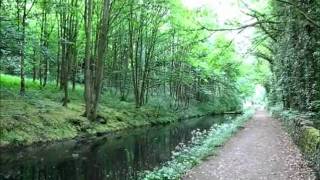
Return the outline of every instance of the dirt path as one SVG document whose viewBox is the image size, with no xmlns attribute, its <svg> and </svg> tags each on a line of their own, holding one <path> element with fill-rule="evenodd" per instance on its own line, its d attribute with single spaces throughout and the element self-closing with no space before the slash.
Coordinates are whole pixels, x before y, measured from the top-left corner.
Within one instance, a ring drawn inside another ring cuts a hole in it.
<svg viewBox="0 0 320 180">
<path fill-rule="evenodd" d="M 297 148 L 293 143 L 287 133 L 282 130 L 279 122 L 269 117 L 265 111 L 258 111 L 255 115 L 239 133 L 229 141 L 226 144 L 218 153 L 217 156 L 210 157 L 200 165 L 194 168 L 185 175 L 184 180 L 213 180 L 217 179 L 228 180 L 311 180 L 315 179 L 311 169 L 307 167 L 306 163 L 303 159 L 301 154 Z"/>
</svg>

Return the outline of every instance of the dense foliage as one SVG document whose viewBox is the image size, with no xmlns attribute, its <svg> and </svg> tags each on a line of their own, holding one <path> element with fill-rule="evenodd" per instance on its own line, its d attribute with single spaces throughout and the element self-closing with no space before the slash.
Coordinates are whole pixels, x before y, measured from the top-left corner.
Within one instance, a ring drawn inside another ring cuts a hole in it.
<svg viewBox="0 0 320 180">
<path fill-rule="evenodd" d="M 257 56 L 270 62 L 271 66 L 272 76 L 266 86 L 269 93 L 269 100 L 272 105 L 279 105 L 286 109 L 290 109 L 302 112 L 307 113 L 313 118 L 316 123 L 320 116 L 320 26 L 320 2 L 312 0 L 305 1 L 295 0 L 284 1 L 280 0 L 271 0 L 268 8 L 263 12 L 259 12 L 252 10 L 252 15 L 261 23 L 260 27 L 261 31 L 259 39 L 264 40 L 258 49 Z"/>
<path fill-rule="evenodd" d="M 226 110 L 238 110 L 242 104 L 241 100 L 250 90 L 239 87 L 239 79 L 246 73 L 241 70 L 242 64 L 235 51 L 234 45 L 221 33 L 215 35 L 213 40 L 207 41 L 213 34 L 199 29 L 197 21 L 204 25 L 215 26 L 215 20 L 210 12 L 205 9 L 191 10 L 184 7 L 180 1 L 163 1 L 109 0 L 89 0 L 85 1 L 73 0 L 62 1 L 58 0 L 6 0 L 1 2 L 0 32 L 1 36 L 0 48 L 1 72 L 6 74 L 21 75 L 20 95 L 25 95 L 28 91 L 28 85 L 25 80 L 25 76 L 41 83 L 38 88 L 45 89 L 49 81 L 55 81 L 58 87 L 64 92 L 64 96 L 61 100 L 64 107 L 71 101 L 69 84 L 71 83 L 73 91 L 77 83 L 84 84 L 86 109 L 83 110 L 88 118 L 92 120 L 97 118 L 98 102 L 101 102 L 101 93 L 110 91 L 122 101 L 133 101 L 137 109 L 146 104 L 171 107 L 176 110 L 188 108 L 192 104 L 202 102 L 221 106 Z"/>
<path fill-rule="evenodd" d="M 239 2 L 240 6 L 246 7 L 245 16 L 251 17 L 250 24 L 240 25 L 240 20 L 226 22 L 222 28 L 216 15 L 210 10 L 203 7 L 194 9 L 186 7 L 181 0 L 2 0 L 0 4 L 0 76 L 1 137 L 0 145 L 17 144 L 30 144 L 35 142 L 57 140 L 91 134 L 101 135 L 106 132 L 157 124 L 166 124 L 182 118 L 207 114 L 241 110 L 244 100 L 253 93 L 257 83 L 262 84 L 266 89 L 270 106 L 275 106 L 291 129 L 298 137 L 305 136 L 319 137 L 320 117 L 320 0 L 280 0 Z M 208 132 L 196 136 L 189 147 L 182 147 L 180 151 L 174 152 L 173 159 L 160 168 L 144 175 L 146 179 L 177 179 L 202 158 L 208 155 L 228 138 L 249 118 L 251 114 L 246 114 L 232 122 L 215 127 Z M 241 33 L 246 29 L 256 27 L 252 50 L 257 58 L 250 63 L 241 56 L 237 47 L 230 36 L 230 31 Z M 319 141 L 312 140 L 310 156 L 318 162 Z M 312 131 L 296 131 L 297 124 L 308 125 Z M 320 163 L 315 163 L 318 169 Z"/>
<path fill-rule="evenodd" d="M 319 158 L 320 151 L 319 147 L 320 138 L 319 134 L 320 124 L 320 1 L 310 0 L 305 1 L 301 0 L 272 0 L 267 8 L 263 11 L 259 12 L 251 10 L 251 15 L 259 22 L 260 36 L 256 41 L 262 41 L 257 50 L 256 55 L 270 63 L 272 75 L 265 83 L 268 93 L 268 97 L 271 111 L 275 117 L 279 118 L 287 128 L 296 143 L 300 148 L 305 156 L 313 165 L 316 172 L 319 172 Z"/>
</svg>

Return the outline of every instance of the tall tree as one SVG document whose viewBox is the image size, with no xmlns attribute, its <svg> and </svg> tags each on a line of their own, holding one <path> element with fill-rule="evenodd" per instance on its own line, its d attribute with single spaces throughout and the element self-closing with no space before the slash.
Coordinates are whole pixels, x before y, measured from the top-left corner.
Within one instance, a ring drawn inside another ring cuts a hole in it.
<svg viewBox="0 0 320 180">
<path fill-rule="evenodd" d="M 109 20 L 110 0 L 103 0 L 102 12 L 99 25 L 97 31 L 97 39 L 94 46 L 97 47 L 95 52 L 93 53 L 91 49 L 93 46 L 91 45 L 92 41 L 91 42 L 92 22 L 92 0 L 87 0 L 85 3 L 85 26 L 86 36 L 85 65 L 85 91 L 86 111 L 85 113 L 87 118 L 94 121 L 97 117 L 97 110 L 101 92 L 103 80 L 104 62 L 106 51 L 108 36 Z"/>
<path fill-rule="evenodd" d="M 61 54 L 60 75 L 60 88 L 64 90 L 63 106 L 67 106 L 69 99 L 68 87 L 70 75 L 71 75 L 74 67 L 73 65 L 76 61 L 77 47 L 76 47 L 78 31 L 78 22 L 77 18 L 78 18 L 77 14 L 78 0 L 70 0 L 66 1 L 60 1 L 61 9 L 59 9 L 60 35 Z"/>
<path fill-rule="evenodd" d="M 27 0 L 22 0 L 24 1 L 18 0 L 16 0 L 17 8 L 18 29 L 19 32 L 21 27 L 21 32 L 20 49 L 20 79 L 21 77 L 20 84 L 20 94 L 23 95 L 25 94 L 25 69 L 24 71 L 25 65 L 25 53 L 24 51 L 25 47 L 26 29 L 27 10 Z M 22 14 L 21 12 L 22 9 Z"/>
</svg>

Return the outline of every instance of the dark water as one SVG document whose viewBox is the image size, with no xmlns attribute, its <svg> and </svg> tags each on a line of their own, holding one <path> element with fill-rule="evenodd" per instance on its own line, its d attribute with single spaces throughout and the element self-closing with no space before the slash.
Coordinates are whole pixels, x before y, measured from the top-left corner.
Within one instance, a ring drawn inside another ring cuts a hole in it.
<svg viewBox="0 0 320 180">
<path fill-rule="evenodd" d="M 48 145 L 39 145 L 22 149 L 1 152 L 0 165 L 0 179 L 43 180 L 79 180 L 130 179 L 137 179 L 138 172 L 151 169 L 170 159 L 171 153 L 180 142 L 187 143 L 191 138 L 191 131 L 198 129 L 202 130 L 208 129 L 214 124 L 221 123 L 231 118 L 228 116 L 210 116 L 201 118 L 192 119 L 164 126 L 151 127 L 121 132 L 116 135 L 97 138 L 79 141 L 72 140 Z"/>
</svg>

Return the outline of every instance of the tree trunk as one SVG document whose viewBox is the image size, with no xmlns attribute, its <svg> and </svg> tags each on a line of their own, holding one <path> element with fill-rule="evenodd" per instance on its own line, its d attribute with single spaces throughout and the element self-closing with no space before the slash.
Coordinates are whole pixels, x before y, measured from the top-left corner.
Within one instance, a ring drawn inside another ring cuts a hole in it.
<svg viewBox="0 0 320 180">
<path fill-rule="evenodd" d="M 20 54 L 21 52 L 20 63 L 20 80 L 21 78 L 20 85 L 20 95 L 25 95 L 25 75 L 24 68 L 25 52 L 24 53 L 25 45 L 25 34 L 26 24 L 27 12 L 26 5 L 27 7 L 27 2 L 28 1 L 24 0 L 23 9 L 22 24 L 22 36 L 21 47 Z"/>
<path fill-rule="evenodd" d="M 91 50 L 92 46 L 91 47 L 92 19 L 92 0 L 86 0 L 85 3 L 85 11 L 84 15 L 85 27 L 85 34 L 86 38 L 85 51 L 85 90 L 84 94 L 86 107 L 85 105 L 85 114 L 87 118 L 91 120 L 91 114 L 90 112 L 92 108 L 91 106 L 92 104 L 92 96 L 91 87 L 90 87 L 92 83 L 91 68 L 91 59 L 92 54 Z"/>
<path fill-rule="evenodd" d="M 33 82 L 35 82 L 36 78 L 36 62 L 37 64 L 36 55 L 36 51 L 37 50 L 33 49 L 33 69 L 32 70 L 33 74 L 32 78 L 33 76 Z"/>
<path fill-rule="evenodd" d="M 86 115 L 89 120 L 96 120 L 97 116 L 97 108 L 100 97 L 102 87 L 104 64 L 104 59 L 106 51 L 108 36 L 107 38 L 108 28 L 109 11 L 110 1 L 108 0 L 104 0 L 102 12 L 102 17 L 100 22 L 101 26 L 99 26 L 98 33 L 99 33 L 98 38 L 96 42 L 97 52 L 93 59 L 94 66 L 91 68 L 91 50 L 92 46 L 90 45 L 91 41 L 92 21 L 92 0 L 87 0 L 85 6 L 86 4 L 85 13 L 85 20 L 86 42 L 86 51 L 85 49 L 86 67 L 85 69 L 86 73 L 85 88 L 86 110 Z M 93 74 L 95 78 L 93 80 Z"/>
</svg>

